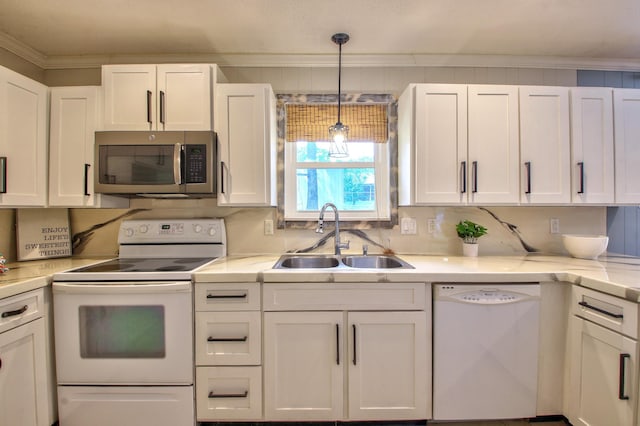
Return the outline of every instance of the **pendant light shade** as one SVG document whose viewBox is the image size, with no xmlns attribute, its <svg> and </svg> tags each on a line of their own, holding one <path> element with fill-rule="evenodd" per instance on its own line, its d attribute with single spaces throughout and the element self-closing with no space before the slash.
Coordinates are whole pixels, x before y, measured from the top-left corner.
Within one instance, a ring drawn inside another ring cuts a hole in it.
<svg viewBox="0 0 640 426">
<path fill-rule="evenodd" d="M 334 43 L 338 44 L 339 48 L 339 63 L 338 86 L 338 114 L 336 124 L 329 127 L 329 135 L 331 143 L 329 155 L 336 158 L 348 156 L 348 150 L 347 146 L 349 127 L 343 124 L 340 119 L 341 107 L 341 59 L 342 45 L 346 43 L 349 39 L 349 35 L 345 33 L 336 33 L 331 38 Z"/>
</svg>

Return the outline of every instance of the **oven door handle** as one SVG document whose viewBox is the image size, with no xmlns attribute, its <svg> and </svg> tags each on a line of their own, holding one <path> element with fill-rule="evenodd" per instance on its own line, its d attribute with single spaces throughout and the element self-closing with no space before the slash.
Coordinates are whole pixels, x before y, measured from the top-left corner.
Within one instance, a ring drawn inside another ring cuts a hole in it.
<svg viewBox="0 0 640 426">
<path fill-rule="evenodd" d="M 78 294 L 144 294 L 173 293 L 192 292 L 192 285 L 190 281 L 185 281 L 163 282 L 159 281 L 153 282 L 138 282 L 134 281 L 114 282 L 102 282 L 98 283 L 88 282 L 53 282 L 52 289 L 53 293 Z"/>
</svg>

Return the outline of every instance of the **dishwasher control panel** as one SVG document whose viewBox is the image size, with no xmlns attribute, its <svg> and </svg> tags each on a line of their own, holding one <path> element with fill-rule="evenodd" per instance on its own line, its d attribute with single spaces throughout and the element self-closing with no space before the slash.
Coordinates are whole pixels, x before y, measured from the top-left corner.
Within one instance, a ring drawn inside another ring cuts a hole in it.
<svg viewBox="0 0 640 426">
<path fill-rule="evenodd" d="M 434 284 L 434 299 L 455 301 L 459 302 L 481 304 L 500 304 L 513 303 L 540 298 L 540 287 L 538 283 L 528 283 L 524 284 L 520 283 L 489 283 L 487 284 Z"/>
</svg>

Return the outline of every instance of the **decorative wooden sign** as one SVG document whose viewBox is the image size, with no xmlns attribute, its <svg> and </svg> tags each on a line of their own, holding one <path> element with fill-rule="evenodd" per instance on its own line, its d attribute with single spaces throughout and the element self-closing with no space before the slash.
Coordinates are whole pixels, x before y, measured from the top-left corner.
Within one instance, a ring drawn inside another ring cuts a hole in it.
<svg viewBox="0 0 640 426">
<path fill-rule="evenodd" d="M 68 209 L 17 209 L 16 213 L 17 229 L 16 235 L 17 241 L 17 256 L 19 261 L 71 256 L 70 226 Z"/>
</svg>

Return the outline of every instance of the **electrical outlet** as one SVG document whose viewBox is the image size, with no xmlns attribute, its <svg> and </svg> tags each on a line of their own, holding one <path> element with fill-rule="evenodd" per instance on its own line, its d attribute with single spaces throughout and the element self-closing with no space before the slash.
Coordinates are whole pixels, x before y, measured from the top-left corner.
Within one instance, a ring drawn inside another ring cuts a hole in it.
<svg viewBox="0 0 640 426">
<path fill-rule="evenodd" d="M 436 219 L 434 218 L 429 218 L 427 221 L 428 228 L 428 232 L 429 234 L 433 234 L 436 230 Z"/>
<path fill-rule="evenodd" d="M 416 234 L 417 232 L 417 226 L 416 219 L 414 218 L 402 218 L 401 221 L 401 234 L 410 235 Z"/>
<path fill-rule="evenodd" d="M 553 234 L 559 234 L 560 232 L 560 220 L 556 218 L 551 218 L 550 221 L 550 233 Z"/>
<path fill-rule="evenodd" d="M 265 220 L 264 223 L 264 235 L 273 235 L 274 233 L 274 227 L 273 220 Z"/>
</svg>

